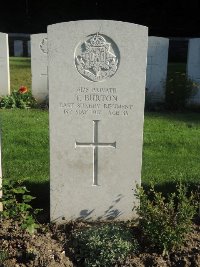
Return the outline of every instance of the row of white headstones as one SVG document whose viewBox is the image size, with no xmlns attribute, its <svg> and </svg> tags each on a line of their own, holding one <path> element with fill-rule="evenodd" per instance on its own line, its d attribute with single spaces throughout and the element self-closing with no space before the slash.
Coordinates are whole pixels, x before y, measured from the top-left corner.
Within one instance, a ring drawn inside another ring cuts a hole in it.
<svg viewBox="0 0 200 267">
<path fill-rule="evenodd" d="M 166 79 L 167 75 L 168 55 L 169 39 L 160 37 L 154 37 L 152 36 L 148 38 L 148 48 L 146 80 L 146 86 L 147 92 L 153 102 L 163 102 L 165 98 L 164 83 Z M 48 69 L 47 65 L 48 59 L 48 41 L 47 34 L 35 34 L 31 36 L 31 55 L 32 77 L 32 90 L 34 95 L 36 99 L 40 102 L 44 101 L 48 94 Z"/>
<path fill-rule="evenodd" d="M 148 50 L 146 76 L 146 90 L 151 102 L 164 102 L 165 96 L 165 83 L 167 75 L 168 57 L 169 38 L 156 37 L 150 36 L 148 39 Z M 47 65 L 48 57 L 48 53 L 47 34 L 33 34 L 31 37 L 31 55 L 32 83 L 32 92 L 36 99 L 40 102 L 44 101 L 48 96 L 48 63 Z M 4 33 L 0 33 L 0 95 L 5 95 L 10 94 L 10 84 L 9 61 L 8 35 Z M 187 74 L 195 83 L 200 83 L 200 38 L 189 39 L 188 59 L 187 66 Z M 192 99 L 192 103 L 200 104 L 200 91 L 199 89 Z"/>
<path fill-rule="evenodd" d="M 136 214 L 133 210 L 133 206 L 138 207 L 139 201 L 134 194 L 136 184 L 141 185 L 141 175 L 144 109 L 146 74 L 146 68 L 151 78 L 147 83 L 146 87 L 152 85 L 155 78 L 157 82 L 156 91 L 166 73 L 168 44 L 168 39 L 148 37 L 148 29 L 143 26 L 119 21 L 93 20 L 91 21 L 76 21 L 60 23 L 48 27 L 48 35 L 35 35 L 31 36 L 32 58 L 33 94 L 37 96 L 34 86 L 34 82 L 40 86 L 41 90 L 46 89 L 44 93 L 39 92 L 38 99 L 43 100 L 49 93 L 50 159 L 50 198 L 51 220 L 60 222 L 64 219 L 69 220 L 131 220 Z M 164 93 L 158 92 L 161 100 Z M 39 85 L 41 79 L 43 86 Z"/>
</svg>

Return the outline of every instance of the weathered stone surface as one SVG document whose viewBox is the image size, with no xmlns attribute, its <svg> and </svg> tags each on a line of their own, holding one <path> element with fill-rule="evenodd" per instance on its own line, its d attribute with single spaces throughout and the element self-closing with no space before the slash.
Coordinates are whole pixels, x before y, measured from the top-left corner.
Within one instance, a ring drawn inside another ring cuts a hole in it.
<svg viewBox="0 0 200 267">
<path fill-rule="evenodd" d="M 150 103 L 163 102 L 165 101 L 165 84 L 167 76 L 168 55 L 169 39 L 166 38 L 150 36 L 149 38 L 148 36 L 148 48 L 147 67 L 146 86 L 147 101 L 152 102 Z"/>
<path fill-rule="evenodd" d="M 9 52 L 8 39 L 8 35 L 4 33 L 0 33 L 0 96 L 10 94 L 10 78 L 9 61 Z"/>
<path fill-rule="evenodd" d="M 47 52 L 48 54 L 47 47 L 47 34 L 43 33 L 41 34 L 37 34 L 31 35 L 31 61 L 32 81 L 32 93 L 33 95 L 39 103 L 43 101 L 47 98 L 48 94 L 48 75 L 47 56 Z"/>
<path fill-rule="evenodd" d="M 79 21 L 56 24 L 48 27 L 48 50 L 50 117 L 50 152 L 51 220 L 61 221 L 63 217 L 67 220 L 130 220 L 136 215 L 132 210 L 138 203 L 134 196 L 134 191 L 136 184 L 140 184 L 141 174 L 144 106 L 147 46 L 147 28 L 139 25 L 116 21 L 92 20 L 94 21 Z"/>
<path fill-rule="evenodd" d="M 22 57 L 23 55 L 23 41 L 21 40 L 14 40 L 14 56 L 18 57 Z"/>
</svg>

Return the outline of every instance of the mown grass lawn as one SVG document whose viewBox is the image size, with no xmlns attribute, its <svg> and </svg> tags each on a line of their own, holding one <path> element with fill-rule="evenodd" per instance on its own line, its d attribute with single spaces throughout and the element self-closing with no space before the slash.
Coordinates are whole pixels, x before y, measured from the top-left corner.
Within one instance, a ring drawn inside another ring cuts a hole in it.
<svg viewBox="0 0 200 267">
<path fill-rule="evenodd" d="M 18 90 L 21 85 L 25 86 L 29 89 L 31 90 L 31 62 L 30 58 L 18 57 L 10 57 L 10 73 L 11 87 L 11 91 L 16 90 Z"/>
<path fill-rule="evenodd" d="M 32 195 L 36 196 L 39 207 L 45 207 L 49 205 L 49 138 L 48 115 L 48 111 L 36 110 L 0 110 L 0 125 L 2 133 L 2 155 L 3 177 L 5 179 L 20 180 L 24 180 L 26 185 L 31 191 Z"/>
<path fill-rule="evenodd" d="M 160 187 L 169 187 L 180 181 L 186 182 L 189 184 L 196 184 L 200 182 L 200 117 L 198 113 L 173 114 L 163 113 L 145 113 L 144 136 L 143 157 L 142 176 L 142 184 L 149 185 L 152 181 Z M 38 195 L 38 190 L 48 194 L 49 180 L 49 139 L 48 116 L 48 112 L 39 110 L 1 110 L 0 114 L 2 133 L 2 148 L 3 170 L 3 177 L 6 179 L 25 179 L 27 184 L 35 191 L 31 193 Z M 45 184 L 48 187 L 44 188 Z"/>
<path fill-rule="evenodd" d="M 163 191 L 173 189 L 174 184 L 180 181 L 184 181 L 191 185 L 200 183 L 200 113 L 145 113 L 142 177 L 143 185 L 148 186 L 152 181 Z M 36 195 L 41 205 L 49 201 L 49 142 L 48 111 L 36 110 L 0 110 L 0 126 L 2 130 L 2 149 L 3 175 L 4 179 L 21 179 L 25 180 L 30 189 L 32 194 Z M 30 59 L 21 59 L 11 58 L 11 83 L 13 88 L 20 86 L 24 80 L 24 85 L 30 86 Z"/>
<path fill-rule="evenodd" d="M 199 183 L 200 181 L 200 155 L 199 151 L 200 147 L 200 114 L 196 113 L 145 113 L 144 136 L 143 157 L 142 180 L 143 184 L 148 184 L 152 181 L 159 185 L 173 184 L 177 182 L 182 181 L 192 184 Z"/>
<path fill-rule="evenodd" d="M 3 151 L 2 155 L 3 163 L 3 171 L 4 177 L 15 179 L 26 179 L 29 181 L 38 183 L 43 182 L 48 180 L 49 174 L 49 142 L 48 119 L 48 112 L 43 111 L 39 110 L 0 110 L 1 116 L 2 140 L 2 147 Z"/>
</svg>

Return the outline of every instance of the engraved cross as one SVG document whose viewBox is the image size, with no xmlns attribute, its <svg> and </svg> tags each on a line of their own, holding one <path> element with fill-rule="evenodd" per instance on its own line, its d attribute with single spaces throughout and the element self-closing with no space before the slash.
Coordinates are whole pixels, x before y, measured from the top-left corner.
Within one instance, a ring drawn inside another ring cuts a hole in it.
<svg viewBox="0 0 200 267">
<path fill-rule="evenodd" d="M 75 142 L 75 148 L 78 147 L 84 147 L 88 148 L 88 147 L 93 149 L 93 186 L 98 186 L 98 148 L 101 147 L 105 148 L 107 147 L 116 148 L 116 141 L 112 143 L 100 142 L 98 142 L 98 126 L 99 120 L 93 120 L 93 142 Z"/>
</svg>

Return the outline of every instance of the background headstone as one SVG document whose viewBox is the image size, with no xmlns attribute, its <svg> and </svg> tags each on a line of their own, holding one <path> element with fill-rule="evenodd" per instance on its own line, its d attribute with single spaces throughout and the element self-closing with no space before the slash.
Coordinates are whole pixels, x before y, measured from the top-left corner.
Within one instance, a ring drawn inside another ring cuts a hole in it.
<svg viewBox="0 0 200 267">
<path fill-rule="evenodd" d="M 165 100 L 165 84 L 167 76 L 168 55 L 169 39 L 166 38 L 150 36 L 149 38 L 148 36 L 148 49 L 147 64 L 146 85 L 146 95 L 148 99 L 149 102 L 153 103 L 164 102 Z"/>
<path fill-rule="evenodd" d="M 21 40 L 15 40 L 14 43 L 14 56 L 18 57 L 22 57 L 23 55 L 23 41 Z"/>
<path fill-rule="evenodd" d="M 30 41 L 31 40 L 27 41 L 27 47 L 28 53 L 28 57 L 31 57 L 31 45 Z"/>
<path fill-rule="evenodd" d="M 10 78 L 9 61 L 9 52 L 8 39 L 8 35 L 4 33 L 0 33 L 0 96 L 10 94 Z"/>
<path fill-rule="evenodd" d="M 47 55 L 48 51 L 47 50 L 47 34 L 33 34 L 35 35 L 31 35 L 31 62 L 32 82 L 32 93 L 38 102 L 40 102 L 44 101 L 47 97 L 49 93 L 48 90 L 48 72 Z"/>
<path fill-rule="evenodd" d="M 142 26 L 118 21 L 93 20 L 91 21 L 78 21 L 56 24 L 48 27 L 48 50 L 50 117 L 50 152 L 51 220 L 60 221 L 65 218 L 67 220 L 130 220 L 136 215 L 132 210 L 134 205 L 139 205 L 134 196 L 135 183 L 140 184 L 142 156 L 143 124 L 147 47 L 148 29 Z"/>
<path fill-rule="evenodd" d="M 188 50 L 187 71 L 187 76 L 194 81 L 197 86 L 197 87 L 194 88 L 195 94 L 194 93 L 189 101 L 189 104 L 195 104 L 199 105 L 200 103 L 200 38 L 189 39 Z"/>
</svg>

